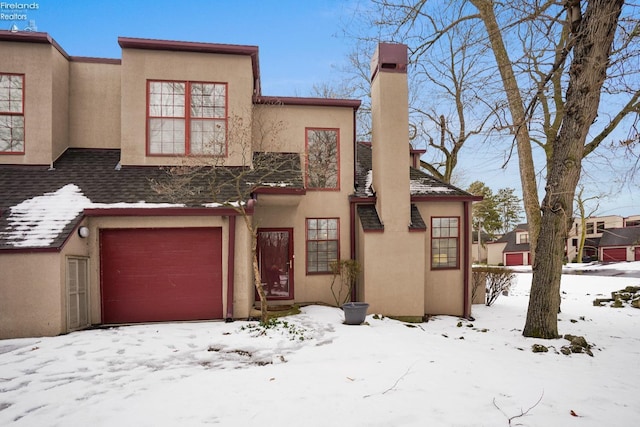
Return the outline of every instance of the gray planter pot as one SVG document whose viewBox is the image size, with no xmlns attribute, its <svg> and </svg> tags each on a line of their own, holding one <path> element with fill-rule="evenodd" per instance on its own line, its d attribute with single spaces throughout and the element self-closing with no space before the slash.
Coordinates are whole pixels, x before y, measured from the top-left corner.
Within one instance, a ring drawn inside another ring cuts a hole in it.
<svg viewBox="0 0 640 427">
<path fill-rule="evenodd" d="M 352 325 L 359 325 L 364 322 L 366 317 L 369 304 L 362 302 L 350 302 L 342 305 L 343 310 L 345 318 L 345 324 Z"/>
</svg>

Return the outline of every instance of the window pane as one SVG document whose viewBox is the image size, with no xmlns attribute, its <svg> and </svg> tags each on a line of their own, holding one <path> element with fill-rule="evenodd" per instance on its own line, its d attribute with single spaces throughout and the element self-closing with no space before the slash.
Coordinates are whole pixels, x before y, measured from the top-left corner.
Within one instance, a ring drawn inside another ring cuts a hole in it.
<svg viewBox="0 0 640 427">
<path fill-rule="evenodd" d="M 338 223 L 338 219 L 307 219 L 307 272 L 320 273 L 327 273 L 331 272 L 330 264 L 334 261 L 338 260 L 339 242 L 337 233 Z"/>
<path fill-rule="evenodd" d="M 191 113 L 192 117 L 201 118 L 224 118 L 226 109 L 226 85 L 222 84 L 193 83 L 191 86 Z"/>
<path fill-rule="evenodd" d="M 149 115 L 152 117 L 185 117 L 185 83 L 179 82 L 150 82 L 149 87 Z"/>
<path fill-rule="evenodd" d="M 458 268 L 458 228 L 459 218 L 454 217 L 448 218 L 432 218 L 431 222 L 432 226 L 432 231 L 431 248 L 432 256 L 431 264 L 432 268 Z"/>
<path fill-rule="evenodd" d="M 338 130 L 307 130 L 307 184 L 309 188 L 337 188 L 338 184 Z"/>
<path fill-rule="evenodd" d="M 191 146 L 191 153 L 196 154 L 221 155 L 225 153 L 226 126 L 226 122 L 215 120 L 191 120 L 191 132 L 190 136 Z"/>
<path fill-rule="evenodd" d="M 18 116 L 0 115 L 0 152 L 24 152 L 24 116 Z"/>
<path fill-rule="evenodd" d="M 15 75 L 0 75 L 0 113 L 23 113 L 23 76 Z"/>
<path fill-rule="evenodd" d="M 178 119 L 150 119 L 149 128 L 150 148 L 150 152 L 154 154 L 184 154 L 185 150 L 185 143 L 184 120 Z"/>
</svg>

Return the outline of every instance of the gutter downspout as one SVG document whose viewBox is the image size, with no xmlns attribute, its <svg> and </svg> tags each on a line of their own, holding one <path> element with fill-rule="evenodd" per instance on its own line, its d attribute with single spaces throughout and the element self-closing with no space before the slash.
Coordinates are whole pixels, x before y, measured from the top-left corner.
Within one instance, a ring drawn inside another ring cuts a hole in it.
<svg viewBox="0 0 640 427">
<path fill-rule="evenodd" d="M 236 215 L 229 215 L 229 230 L 228 253 L 227 289 L 227 311 L 225 321 L 228 322 L 233 322 L 234 304 L 233 305 L 234 298 L 234 289 L 235 285 L 234 281 L 235 271 L 235 250 L 236 228 Z"/>
<path fill-rule="evenodd" d="M 470 219 L 470 210 L 471 202 L 467 201 L 463 202 L 464 208 L 464 257 L 463 261 L 464 263 L 463 274 L 464 276 L 463 281 L 464 285 L 463 286 L 464 299 L 463 317 L 468 320 L 471 316 L 470 303 L 469 297 L 470 285 L 469 277 L 470 273 L 470 259 L 469 255 L 470 251 L 469 239 L 470 231 L 469 227 Z"/>
<path fill-rule="evenodd" d="M 350 217 L 350 259 L 355 260 L 356 258 L 356 241 L 355 243 L 356 235 L 356 222 L 355 218 L 356 208 L 356 203 L 350 199 L 350 211 L 349 209 Z M 351 291 L 351 301 L 357 301 L 357 293 L 358 281 L 356 281 Z"/>
</svg>

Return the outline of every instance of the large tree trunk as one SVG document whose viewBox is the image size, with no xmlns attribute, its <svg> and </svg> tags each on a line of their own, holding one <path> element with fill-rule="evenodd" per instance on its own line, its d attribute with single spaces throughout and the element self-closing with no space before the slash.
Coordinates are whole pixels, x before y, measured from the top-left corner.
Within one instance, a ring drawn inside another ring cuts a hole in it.
<svg viewBox="0 0 640 427">
<path fill-rule="evenodd" d="M 551 339 L 558 337 L 557 316 L 560 305 L 560 283 L 566 238 L 572 222 L 573 201 L 580 174 L 585 141 L 590 127 L 596 117 L 600 99 L 600 93 L 605 78 L 613 40 L 618 20 L 624 0 L 590 0 L 584 16 L 576 27 L 574 55 L 569 72 L 569 83 L 566 95 L 565 112 L 561 129 L 553 144 L 553 152 L 547 178 L 546 194 L 542 204 L 542 220 L 536 247 L 537 251 L 533 267 L 533 278 L 526 322 L 523 336 Z"/>
</svg>

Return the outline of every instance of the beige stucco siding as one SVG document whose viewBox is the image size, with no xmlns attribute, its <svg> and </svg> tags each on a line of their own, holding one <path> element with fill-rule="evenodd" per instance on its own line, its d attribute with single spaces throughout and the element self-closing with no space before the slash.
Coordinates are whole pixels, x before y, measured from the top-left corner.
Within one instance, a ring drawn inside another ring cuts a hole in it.
<svg viewBox="0 0 640 427">
<path fill-rule="evenodd" d="M 424 252 L 424 233 L 407 231 L 403 233 L 384 230 L 384 232 L 374 232 L 364 233 L 361 249 L 364 253 L 363 280 L 361 284 L 363 301 L 370 304 L 369 313 L 379 313 L 390 316 L 404 316 L 421 317 L 425 314 L 423 302 L 425 289 L 424 284 L 424 273 L 421 264 L 415 265 L 407 261 L 409 253 L 417 259 L 425 259 L 419 255 Z"/>
<path fill-rule="evenodd" d="M 52 148 L 53 140 L 53 91 L 52 87 L 53 49 L 52 45 L 9 42 L 2 42 L 0 46 L 0 73 L 24 74 L 25 153 L 21 154 L 0 154 L 0 164 L 49 164 L 54 160 Z"/>
<path fill-rule="evenodd" d="M 74 60 L 70 64 L 70 130 L 70 147 L 93 148 L 106 148 L 111 149 L 120 148 L 121 93 L 120 88 L 120 65 L 111 63 L 82 62 Z"/>
<path fill-rule="evenodd" d="M 465 260 L 464 233 L 464 204 L 460 202 L 441 202 L 435 203 L 423 202 L 418 204 L 418 208 L 427 226 L 427 231 L 425 235 L 425 261 L 424 265 L 425 277 L 425 287 L 424 300 L 425 312 L 429 314 L 444 314 L 462 316 L 464 312 L 464 276 L 465 272 L 464 265 Z M 460 221 L 459 252 L 459 269 L 431 269 L 431 217 L 459 217 Z M 468 260 L 471 253 L 467 253 Z M 470 251 L 470 247 L 465 250 Z M 471 237 L 469 234 L 469 242 Z"/>
<path fill-rule="evenodd" d="M 295 152 L 305 153 L 305 128 L 335 128 L 340 129 L 339 137 L 342 161 L 349 161 L 342 156 L 349 155 L 344 151 L 349 151 L 352 159 L 353 155 L 354 117 L 352 108 L 323 106 L 313 106 L 279 105 L 254 105 L 253 142 L 261 142 L 260 147 L 254 147 L 254 151 Z M 278 124 L 274 128 L 273 124 Z"/>
<path fill-rule="evenodd" d="M 260 195 L 258 200 L 255 218 L 255 224 L 260 228 L 293 228 L 294 254 L 294 300 L 301 303 L 314 302 L 334 303 L 330 288 L 332 274 L 307 274 L 306 267 L 306 218 L 338 218 L 340 230 L 339 258 L 344 259 L 350 259 L 350 225 L 349 206 L 344 194 L 337 192 L 330 193 L 326 192 L 309 192 L 304 196 L 289 196 L 298 198 L 298 203 L 294 205 L 271 205 L 270 195 Z"/>
<path fill-rule="evenodd" d="M 0 269 L 2 276 L 0 283 L 0 339 L 24 337 L 51 336 L 61 334 L 64 329 L 63 321 L 64 315 L 61 302 L 62 288 L 60 254 L 55 252 L 26 253 L 4 254 L 0 257 Z"/>
<path fill-rule="evenodd" d="M 52 61 L 51 59 L 52 68 L 52 132 L 52 154 L 53 160 L 57 159 L 66 149 L 69 145 L 69 64 L 68 59 L 61 54 L 57 49 L 51 48 Z"/>
<path fill-rule="evenodd" d="M 146 156 L 147 100 L 147 80 L 165 80 L 228 83 L 227 94 L 229 125 L 229 140 L 233 137 L 248 141 L 250 133 L 253 87 L 253 74 L 250 56 L 212 54 L 188 52 L 174 52 L 133 49 L 122 49 L 121 108 L 122 142 L 122 161 L 124 165 L 174 165 L 182 162 L 184 158 L 178 157 Z M 242 150 L 238 147 L 229 146 L 229 157 L 223 161 L 225 165 L 242 165 Z"/>
<path fill-rule="evenodd" d="M 506 243 L 487 243 L 487 265 L 498 265 L 504 263 L 503 251 L 506 247 Z"/>
</svg>

